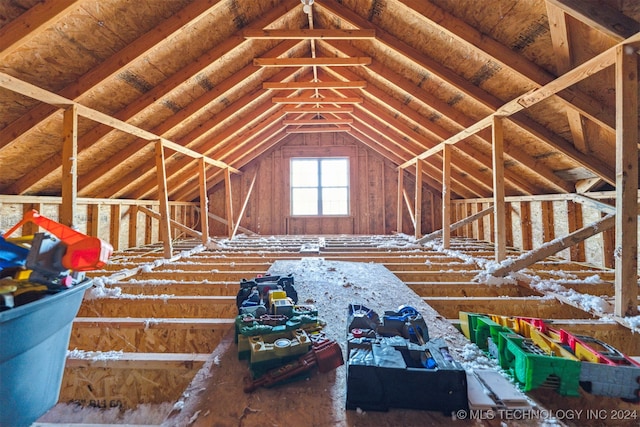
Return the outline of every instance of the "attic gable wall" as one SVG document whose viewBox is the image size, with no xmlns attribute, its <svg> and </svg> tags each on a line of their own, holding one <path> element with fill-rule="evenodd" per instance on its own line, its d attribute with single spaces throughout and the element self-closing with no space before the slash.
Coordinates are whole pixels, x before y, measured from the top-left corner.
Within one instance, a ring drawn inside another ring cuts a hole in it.
<svg viewBox="0 0 640 427">
<path fill-rule="evenodd" d="M 244 167 L 242 176 L 233 176 L 231 180 L 233 207 L 236 218 L 246 198 L 253 176 L 257 173 L 257 180 L 249 199 L 245 214 L 241 221 L 241 226 L 263 235 L 300 234 L 390 234 L 397 231 L 396 213 L 398 172 L 392 163 L 348 134 L 342 133 L 292 134 L 274 149 Z M 289 158 L 293 156 L 325 157 L 349 155 L 352 171 L 351 194 L 352 214 L 347 218 L 290 218 L 288 197 L 289 187 L 287 174 Z M 441 227 L 441 196 L 424 184 L 422 228 L 428 233 Z M 211 212 L 217 216 L 225 218 L 225 186 L 221 182 L 209 194 Z M 403 210 L 403 233 L 413 234 L 412 220 L 408 210 Z M 210 225 L 211 235 L 226 235 L 226 226 L 214 220 Z M 408 173 L 405 182 L 405 190 L 413 200 L 415 181 Z"/>
</svg>

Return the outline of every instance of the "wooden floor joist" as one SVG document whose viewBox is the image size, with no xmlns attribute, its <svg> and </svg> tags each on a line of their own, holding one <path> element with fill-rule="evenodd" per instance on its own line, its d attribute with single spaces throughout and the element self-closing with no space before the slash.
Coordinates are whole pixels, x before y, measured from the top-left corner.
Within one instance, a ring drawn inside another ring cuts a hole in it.
<svg viewBox="0 0 640 427">
<path fill-rule="evenodd" d="M 70 347 L 89 352 L 101 351 L 111 356 L 102 361 L 70 356 L 67 364 L 61 401 L 75 401 L 84 405 L 133 407 L 137 403 L 176 400 L 209 354 L 216 351 L 223 335 L 231 330 L 237 310 L 235 300 L 240 280 L 252 278 L 267 271 L 272 262 L 284 260 L 335 261 L 383 264 L 443 317 L 456 325 L 459 311 L 471 311 L 491 314 L 518 315 L 548 319 L 555 327 L 593 336 L 631 354 L 640 354 L 640 344 L 629 329 L 611 321 L 603 322 L 594 315 L 539 291 L 530 283 L 506 282 L 497 286 L 474 280 L 482 270 L 483 259 L 492 259 L 494 252 L 490 243 L 452 237 L 451 249 L 446 251 L 413 246 L 387 248 L 384 241 L 357 235 L 349 245 L 349 239 L 325 237 L 319 245 L 320 238 L 284 236 L 277 246 L 272 239 L 242 236 L 231 241 L 224 240 L 224 245 L 232 248 L 206 250 L 166 263 L 160 262 L 162 251 L 138 250 L 133 258 L 125 252 L 117 254 L 116 261 L 103 271 L 92 274 L 114 277 L 104 285 L 105 294 L 124 294 L 126 298 L 118 297 L 85 299 L 73 327 Z M 560 284 L 569 291 L 609 296 L 613 288 L 609 270 L 547 258 L 527 268 L 526 273 L 538 279 Z M 316 252 L 299 252 L 304 244 L 317 244 Z M 128 269 L 137 266 L 132 274 L 116 273 L 116 267 Z M 155 384 L 162 392 L 148 390 L 149 384 Z M 509 256 L 515 259 L 520 254 L 510 251 Z M 130 387 L 118 386 L 127 381 Z"/>
<path fill-rule="evenodd" d="M 155 319 L 117 318 L 95 318 L 86 317 L 74 319 L 68 348 L 77 349 L 90 349 L 103 352 L 118 349 L 125 352 L 150 352 L 159 351 L 171 353 L 211 353 L 223 337 L 234 326 L 234 319 L 202 319 L 165 318 Z"/>
<path fill-rule="evenodd" d="M 108 298 L 92 299 L 84 301 L 78 313 L 82 317 L 124 317 L 133 313 L 138 317 L 160 318 L 165 317 L 203 317 L 210 318 L 214 317 L 227 318 L 232 317 L 238 312 L 235 303 L 235 297 L 223 296 L 165 296 L 142 297 L 136 298 Z"/>
</svg>

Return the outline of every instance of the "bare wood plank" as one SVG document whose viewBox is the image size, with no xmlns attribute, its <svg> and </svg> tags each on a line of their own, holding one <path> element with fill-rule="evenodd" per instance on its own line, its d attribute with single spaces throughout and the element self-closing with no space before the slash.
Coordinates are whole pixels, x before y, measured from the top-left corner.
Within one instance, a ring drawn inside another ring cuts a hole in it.
<svg viewBox="0 0 640 427">
<path fill-rule="evenodd" d="M 87 206 L 87 234 L 94 236 L 99 236 L 100 230 L 100 204 L 92 204 Z"/>
<path fill-rule="evenodd" d="M 230 238 L 233 239 L 237 231 L 245 211 L 252 193 L 257 178 L 258 172 L 256 169 L 256 171 L 250 185 L 245 198 L 244 202 L 238 215 L 238 218 L 234 226 L 233 231 Z"/>
<path fill-rule="evenodd" d="M 188 235 L 198 238 L 202 238 L 202 233 L 196 230 L 194 230 L 170 218 L 169 219 L 169 224 L 174 228 L 178 229 Z M 161 217 L 161 212 L 156 212 L 148 208 L 143 206 L 139 206 L 138 209 L 141 212 L 160 221 Z"/>
<path fill-rule="evenodd" d="M 320 133 L 343 132 L 347 132 L 351 130 L 351 127 L 347 126 L 333 126 L 329 127 L 306 127 L 294 128 L 288 127 L 285 129 L 286 133 L 293 134 L 316 133 Z"/>
<path fill-rule="evenodd" d="M 110 233 L 109 231 L 110 238 L 109 240 L 115 252 L 116 251 L 120 250 L 120 246 L 121 214 L 121 205 L 110 205 Z"/>
<path fill-rule="evenodd" d="M 416 224 L 416 223 L 413 204 L 411 202 L 408 193 L 405 188 L 404 190 L 403 188 L 402 192 L 404 200 L 409 212 L 412 223 L 415 230 Z"/>
<path fill-rule="evenodd" d="M 533 298 L 529 297 L 427 297 L 422 299 L 445 318 L 455 318 L 461 311 L 480 312 L 513 316 L 518 316 L 561 319 L 573 318 L 582 319 L 592 317 L 590 314 L 578 308 L 562 303 L 554 299 Z"/>
<path fill-rule="evenodd" d="M 227 228 L 228 236 L 231 237 L 233 233 L 234 228 L 233 217 L 233 207 L 232 196 L 231 177 L 230 172 L 227 168 L 224 171 L 225 195 L 225 213 L 228 219 L 227 222 Z"/>
<path fill-rule="evenodd" d="M 62 164 L 62 187 L 61 191 L 62 197 L 62 203 L 60 211 L 60 222 L 65 225 L 73 228 L 77 205 L 78 187 L 77 180 L 78 176 L 77 169 L 78 147 L 78 116 L 76 106 L 72 106 L 64 110 L 63 117 L 63 131 Z"/>
<path fill-rule="evenodd" d="M 271 102 L 278 104 L 358 104 L 363 102 L 363 98 L 359 97 L 323 97 L 319 98 L 309 97 L 273 97 Z"/>
<path fill-rule="evenodd" d="M 138 230 L 138 206 L 132 205 L 129 209 L 129 216 L 128 239 L 128 247 L 136 247 L 138 244 L 138 240 L 137 236 Z"/>
<path fill-rule="evenodd" d="M 422 180 L 424 165 L 420 160 L 416 162 L 416 173 L 415 196 L 414 202 L 415 222 L 415 238 L 417 239 L 422 236 L 422 225 L 421 227 L 422 219 Z"/>
<path fill-rule="evenodd" d="M 594 235 L 613 227 L 615 224 L 615 216 L 609 215 L 604 218 L 588 226 L 582 228 L 561 238 L 557 238 L 550 242 L 522 255 L 516 259 L 509 259 L 501 262 L 497 268 L 488 272 L 497 277 L 503 277 L 511 272 L 518 271 L 527 267 L 577 243 L 581 242 Z M 637 283 L 634 279 L 634 285 Z"/>
<path fill-rule="evenodd" d="M 638 180 L 638 84 L 638 58 L 637 45 L 617 45 L 616 52 L 615 82 L 616 86 L 616 225 L 615 287 L 616 293 L 615 297 L 614 312 L 618 317 L 633 316 L 638 314 L 637 258 L 638 242 L 638 207 L 637 202 Z"/>
<path fill-rule="evenodd" d="M 58 17 L 66 13 L 79 0 L 51 0 L 49 1 L 41 1 L 0 29 L 0 58 L 5 58 L 12 53 L 23 44 L 43 33 L 50 24 L 58 19 Z"/>
<path fill-rule="evenodd" d="M 553 240 L 555 237 L 554 216 L 553 207 L 553 202 L 549 201 L 541 201 L 542 217 L 542 221 L 543 241 L 545 242 Z"/>
<path fill-rule="evenodd" d="M 199 178 L 200 200 L 200 211 L 204 213 L 201 217 L 202 239 L 202 243 L 205 244 L 209 241 L 209 216 L 205 213 L 208 213 L 209 205 L 207 186 L 206 165 L 203 158 L 199 158 Z"/>
<path fill-rule="evenodd" d="M 198 158 L 202 156 L 200 153 L 195 152 L 152 133 L 98 111 L 85 106 L 67 98 L 58 95 L 52 92 L 47 91 L 29 83 L 22 81 L 5 73 L 0 73 L 0 87 L 16 92 L 28 97 L 62 108 L 66 108 L 76 105 L 78 115 L 108 126 L 134 136 L 150 141 L 162 140 L 165 145 L 170 148 L 188 155 Z M 220 167 L 229 167 L 228 165 L 213 159 L 206 160 Z M 235 174 L 240 172 L 234 169 Z"/>
<path fill-rule="evenodd" d="M 291 89 L 361 89 L 367 87 L 367 82 L 364 80 L 360 80 L 356 81 L 330 81 L 288 82 L 269 82 L 267 81 L 262 84 L 263 89 L 274 89 L 278 90 Z"/>
<path fill-rule="evenodd" d="M 568 231 L 571 232 L 583 227 L 582 209 L 580 204 L 572 201 L 567 201 L 567 209 Z M 572 261 L 577 261 L 582 262 L 586 260 L 585 255 L 585 244 L 582 242 L 575 245 L 570 248 L 570 256 Z"/>
<path fill-rule="evenodd" d="M 492 137 L 493 177 L 494 199 L 495 260 L 499 262 L 506 258 L 506 244 L 505 223 L 505 198 L 504 175 L 504 142 L 503 119 L 497 116 L 493 116 Z"/>
<path fill-rule="evenodd" d="M 158 199 L 160 203 L 160 238 L 164 245 L 164 254 L 165 258 L 171 258 L 173 250 L 172 245 L 172 239 L 170 225 L 170 220 L 168 200 L 168 195 L 165 164 L 165 160 L 163 144 L 162 140 L 158 140 L 155 145 L 156 171 L 158 190 Z"/>
<path fill-rule="evenodd" d="M 355 39 L 371 39 L 375 38 L 375 30 L 369 29 L 350 30 L 334 29 L 302 29 L 288 30 L 276 29 L 268 30 L 250 29 L 243 32 L 244 37 L 248 39 L 274 39 L 279 40 L 292 39 L 327 40 L 344 39 L 348 40 Z"/>
<path fill-rule="evenodd" d="M 316 107 L 306 106 L 286 106 L 281 110 L 285 113 L 316 113 L 320 114 L 325 113 L 353 113 L 354 109 L 353 107 L 345 106 L 328 106 L 320 104 L 320 105 Z"/>
<path fill-rule="evenodd" d="M 578 20 L 606 34 L 619 42 L 635 34 L 640 31 L 640 23 L 609 6 L 605 3 L 580 0 L 547 0 L 547 2 L 554 5 Z"/>
<path fill-rule="evenodd" d="M 254 58 L 253 63 L 255 66 L 270 67 L 293 67 L 316 66 L 362 66 L 371 64 L 371 57 L 362 57 L 346 58 L 336 57 L 330 58 L 324 57 L 308 58 Z"/>
<path fill-rule="evenodd" d="M 494 212 L 493 205 L 487 208 L 470 216 L 456 222 L 450 225 L 450 233 L 458 229 L 476 221 Z M 438 230 L 434 232 L 427 235 L 416 241 L 416 243 L 421 244 L 427 241 L 432 240 L 435 238 L 439 238 L 442 234 L 442 230 Z"/>
<path fill-rule="evenodd" d="M 602 232 L 602 262 L 605 267 L 615 269 L 615 242 L 616 236 L 615 229 L 610 229 Z M 600 217 L 604 217 L 606 214 L 600 212 Z"/>
<path fill-rule="evenodd" d="M 442 237 L 442 246 L 446 249 L 450 248 L 451 218 L 451 161 L 452 159 L 451 146 L 446 144 L 443 148 L 442 163 L 443 161 L 442 170 L 443 175 L 442 196 L 442 227 L 441 231 Z"/>
<path fill-rule="evenodd" d="M 317 119 L 311 118 L 309 119 L 286 119 L 282 120 L 282 125 L 316 125 L 349 124 L 353 123 L 353 118 L 333 118 Z"/>
<path fill-rule="evenodd" d="M 396 228 L 398 233 L 403 233 L 403 203 L 404 181 L 404 169 L 398 169 L 397 199 L 396 203 L 396 216 L 397 226 Z"/>
<path fill-rule="evenodd" d="M 138 327 L 142 326 L 149 329 L 159 329 L 167 326 L 178 329 L 183 328 L 199 328 L 197 329 L 225 326 L 233 326 L 235 322 L 235 318 L 156 318 L 152 319 L 144 318 L 120 317 L 75 317 L 72 324 L 84 327 Z"/>
<path fill-rule="evenodd" d="M 105 358 L 103 352 L 84 352 L 80 357 L 74 355 L 74 353 L 67 357 L 65 367 L 72 368 L 107 367 L 115 369 L 128 369 L 132 368 L 143 369 L 182 369 L 186 366 L 186 362 L 197 362 L 204 363 L 211 354 L 171 353 L 128 353 L 116 354 L 111 358 Z"/>
</svg>

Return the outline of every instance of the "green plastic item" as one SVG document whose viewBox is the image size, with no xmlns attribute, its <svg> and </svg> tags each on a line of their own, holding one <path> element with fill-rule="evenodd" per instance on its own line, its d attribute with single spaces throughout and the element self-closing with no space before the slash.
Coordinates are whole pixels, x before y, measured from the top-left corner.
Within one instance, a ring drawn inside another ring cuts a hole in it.
<svg viewBox="0 0 640 427">
<path fill-rule="evenodd" d="M 489 351 L 488 338 L 492 338 L 494 343 L 498 342 L 498 336 L 499 332 L 512 333 L 514 332 L 508 328 L 497 323 L 488 317 L 484 316 L 480 316 L 476 318 L 475 337 L 475 342 L 479 348 L 485 351 Z"/>
<path fill-rule="evenodd" d="M 523 385 L 523 391 L 529 391 L 544 386 L 554 388 L 559 394 L 567 396 L 579 396 L 581 363 L 578 361 L 545 354 L 530 340 L 514 333 L 499 332 L 498 336 L 499 360 L 502 368 L 510 371 L 515 379 Z"/>
</svg>

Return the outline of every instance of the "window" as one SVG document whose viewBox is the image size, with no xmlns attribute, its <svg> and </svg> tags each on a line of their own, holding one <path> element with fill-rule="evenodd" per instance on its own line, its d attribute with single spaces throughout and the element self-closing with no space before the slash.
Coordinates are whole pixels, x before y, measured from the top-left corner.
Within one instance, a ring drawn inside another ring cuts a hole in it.
<svg viewBox="0 0 640 427">
<path fill-rule="evenodd" d="M 291 215 L 349 215 L 349 158 L 292 158 L 290 163 L 291 177 Z"/>
</svg>

